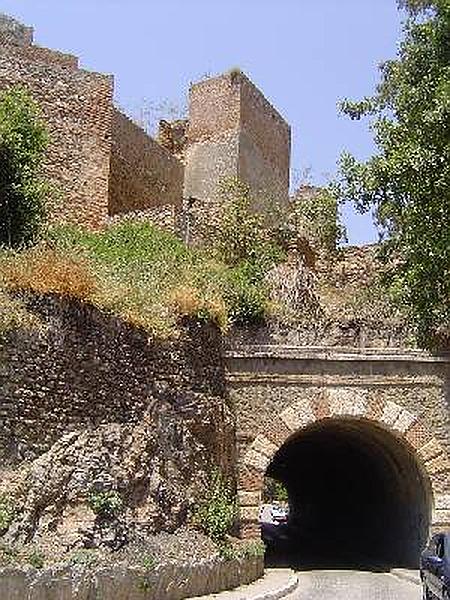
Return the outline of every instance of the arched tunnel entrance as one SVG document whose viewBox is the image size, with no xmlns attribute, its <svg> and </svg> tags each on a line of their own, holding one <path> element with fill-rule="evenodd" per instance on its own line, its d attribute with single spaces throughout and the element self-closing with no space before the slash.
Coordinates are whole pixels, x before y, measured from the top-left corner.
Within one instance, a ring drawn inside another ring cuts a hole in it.
<svg viewBox="0 0 450 600">
<path fill-rule="evenodd" d="M 417 567 L 420 552 L 427 540 L 431 516 L 431 493 L 429 480 L 422 472 L 416 458 L 407 446 L 393 434 L 371 422 L 362 420 L 328 419 L 318 422 L 288 439 L 275 454 L 267 469 L 266 475 L 282 482 L 286 487 L 289 498 L 289 518 L 287 524 L 268 529 L 268 563 L 303 567 L 364 568 L 385 568 L 394 566 Z"/>
</svg>

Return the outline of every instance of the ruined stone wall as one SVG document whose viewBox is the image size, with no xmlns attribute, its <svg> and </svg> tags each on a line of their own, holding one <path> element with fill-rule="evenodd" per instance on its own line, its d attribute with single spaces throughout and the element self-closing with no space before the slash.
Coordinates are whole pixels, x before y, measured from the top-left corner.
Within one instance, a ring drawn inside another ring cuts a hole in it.
<svg viewBox="0 0 450 600">
<path fill-rule="evenodd" d="M 32 44 L 33 40 L 33 29 L 26 26 L 5 14 L 0 13 L 0 41 L 1 45 L 10 45 L 12 44 L 20 46 L 26 46 Z"/>
<path fill-rule="evenodd" d="M 241 91 L 239 173 L 239 178 L 249 183 L 256 193 L 269 205 L 280 202 L 284 204 L 288 202 L 290 157 L 290 127 L 263 95 L 245 76 L 241 75 Z"/>
<path fill-rule="evenodd" d="M 231 72 L 193 85 L 190 91 L 188 141 L 185 156 L 186 165 L 184 195 L 195 199 L 191 209 L 193 229 L 202 227 L 204 221 L 218 213 L 223 203 L 220 192 L 220 181 L 229 178 L 238 178 L 249 184 L 260 204 L 254 207 L 264 210 L 288 200 L 290 148 L 290 127 L 244 74 Z"/>
<path fill-rule="evenodd" d="M 53 182 L 58 200 L 52 216 L 60 220 L 81 223 L 95 228 L 103 225 L 108 213 L 108 191 L 113 82 L 111 77 L 78 69 L 76 57 L 29 45 L 22 44 L 2 44 L 0 48 L 0 91 L 19 83 L 27 88 L 39 105 L 49 133 L 49 144 L 45 166 L 45 175 Z"/>
<path fill-rule="evenodd" d="M 109 196 L 109 215 L 152 208 L 168 204 L 175 206 L 181 206 L 184 173 L 183 164 L 150 137 L 138 125 L 114 108 L 112 123 L 112 145 Z"/>
</svg>

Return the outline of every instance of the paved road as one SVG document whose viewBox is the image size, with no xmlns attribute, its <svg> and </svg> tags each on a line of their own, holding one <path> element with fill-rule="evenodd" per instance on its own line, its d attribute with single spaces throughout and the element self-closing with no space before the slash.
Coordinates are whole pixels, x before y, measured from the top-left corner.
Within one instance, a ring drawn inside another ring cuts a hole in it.
<svg viewBox="0 0 450 600">
<path fill-rule="evenodd" d="M 289 596 L 289 600 L 420 600 L 421 596 L 420 586 L 399 579 L 390 574 L 353 571 L 311 571 L 299 574 L 300 582 L 298 591 Z"/>
</svg>

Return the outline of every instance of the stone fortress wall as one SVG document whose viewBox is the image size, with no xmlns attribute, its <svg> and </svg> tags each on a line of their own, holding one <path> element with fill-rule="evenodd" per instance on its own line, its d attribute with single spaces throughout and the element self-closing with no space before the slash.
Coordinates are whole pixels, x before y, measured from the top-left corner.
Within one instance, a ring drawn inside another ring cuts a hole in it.
<svg viewBox="0 0 450 600">
<path fill-rule="evenodd" d="M 61 197 L 53 211 L 53 218 L 97 228 L 126 216 L 149 219 L 169 229 L 182 228 L 184 220 L 179 218 L 184 198 L 191 198 L 192 223 L 210 216 L 221 202 L 219 187 L 221 179 L 235 177 L 247 182 L 258 197 L 278 202 L 287 200 L 289 187 L 290 127 L 247 77 L 239 72 L 233 72 L 192 85 L 190 92 L 189 120 L 171 123 L 161 122 L 158 140 L 154 140 L 141 128 L 113 106 L 114 81 L 112 76 L 87 71 L 79 68 L 77 57 L 34 45 L 32 29 L 0 13 L 0 91 L 19 83 L 29 90 L 39 105 L 48 128 L 50 140 L 45 171 Z"/>
<path fill-rule="evenodd" d="M 48 128 L 50 140 L 44 172 L 57 190 L 58 200 L 53 212 L 53 219 L 79 223 L 95 229 L 107 223 L 109 216 L 131 211 L 181 203 L 184 165 L 113 107 L 113 77 L 80 69 L 77 57 L 33 45 L 33 30 L 7 17 L 0 15 L 0 91 L 18 83 L 29 90 L 39 106 Z"/>
</svg>

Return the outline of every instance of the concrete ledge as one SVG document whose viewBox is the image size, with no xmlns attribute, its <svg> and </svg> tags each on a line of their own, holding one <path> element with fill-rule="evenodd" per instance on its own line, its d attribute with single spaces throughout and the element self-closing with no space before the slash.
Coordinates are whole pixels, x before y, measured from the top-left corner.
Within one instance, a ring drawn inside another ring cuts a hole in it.
<svg viewBox="0 0 450 600">
<path fill-rule="evenodd" d="M 251 344 L 247 345 L 236 345 L 225 350 L 225 357 L 229 359 L 250 359 L 255 358 L 272 359 L 317 360 L 351 361 L 400 362 L 419 362 L 446 363 L 450 362 L 450 352 L 443 352 L 436 354 L 432 354 L 426 351 L 418 349 L 387 347 L 378 348 L 374 347 L 319 346 L 308 346 L 266 345 Z"/>
<path fill-rule="evenodd" d="M 0 600 L 96 600 L 100 598 L 104 600 L 182 600 L 190 597 L 216 593 L 250 583 L 262 576 L 264 572 L 263 557 L 252 557 L 227 561 L 213 559 L 192 564 L 173 564 L 161 565 L 149 571 L 141 567 L 111 566 L 89 570 L 79 566 L 60 566 L 39 570 L 28 568 L 0 568 Z"/>
<path fill-rule="evenodd" d="M 420 574 L 418 570 L 414 570 L 398 568 L 394 568 L 390 572 L 392 575 L 400 579 L 413 583 L 417 585 L 421 585 Z"/>
<path fill-rule="evenodd" d="M 291 569 L 267 569 L 263 577 L 253 584 L 242 586 L 235 590 L 212 595 L 192 598 L 189 600 L 280 600 L 296 590 L 299 582 L 298 577 Z"/>
</svg>

